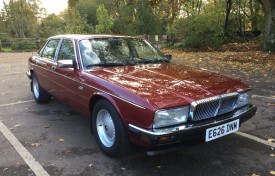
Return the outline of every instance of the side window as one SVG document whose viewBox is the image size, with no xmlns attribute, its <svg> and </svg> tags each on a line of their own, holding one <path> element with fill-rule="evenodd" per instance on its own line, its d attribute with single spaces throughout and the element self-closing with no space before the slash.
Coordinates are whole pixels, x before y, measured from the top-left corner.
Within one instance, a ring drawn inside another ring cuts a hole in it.
<svg viewBox="0 0 275 176">
<path fill-rule="evenodd" d="M 44 57 L 49 59 L 54 60 L 54 58 L 57 46 L 58 46 L 60 39 L 53 39 L 49 41 L 46 45 L 41 55 L 41 57 Z"/>
<path fill-rule="evenodd" d="M 58 56 L 58 60 L 74 60 L 75 58 L 74 45 L 72 40 L 66 39 L 64 40 L 63 40 Z"/>
</svg>

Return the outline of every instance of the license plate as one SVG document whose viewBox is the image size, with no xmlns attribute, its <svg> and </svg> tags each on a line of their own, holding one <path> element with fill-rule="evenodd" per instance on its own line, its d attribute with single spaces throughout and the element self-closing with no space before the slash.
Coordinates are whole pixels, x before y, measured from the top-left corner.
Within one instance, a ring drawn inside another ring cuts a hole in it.
<svg viewBox="0 0 275 176">
<path fill-rule="evenodd" d="M 239 119 L 232 121 L 221 125 L 206 129 L 206 136 L 205 141 L 207 142 L 221 137 L 234 132 L 239 130 Z"/>
</svg>

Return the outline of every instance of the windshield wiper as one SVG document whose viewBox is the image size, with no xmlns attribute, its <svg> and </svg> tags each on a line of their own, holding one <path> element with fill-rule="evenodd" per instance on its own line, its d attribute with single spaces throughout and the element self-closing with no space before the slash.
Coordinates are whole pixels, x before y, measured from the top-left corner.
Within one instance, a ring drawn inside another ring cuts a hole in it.
<svg viewBox="0 0 275 176">
<path fill-rule="evenodd" d="M 162 63 L 166 62 L 164 63 L 170 62 L 168 60 L 164 59 L 160 59 L 146 58 L 142 58 L 140 59 L 143 60 L 138 63 L 143 63 L 147 64 L 148 63 L 153 63 L 151 64 L 156 63 Z"/>
<path fill-rule="evenodd" d="M 98 63 L 96 64 L 90 64 L 86 66 L 86 68 L 89 67 L 99 66 L 106 67 L 120 66 L 124 66 L 127 64 L 121 63 Z"/>
</svg>

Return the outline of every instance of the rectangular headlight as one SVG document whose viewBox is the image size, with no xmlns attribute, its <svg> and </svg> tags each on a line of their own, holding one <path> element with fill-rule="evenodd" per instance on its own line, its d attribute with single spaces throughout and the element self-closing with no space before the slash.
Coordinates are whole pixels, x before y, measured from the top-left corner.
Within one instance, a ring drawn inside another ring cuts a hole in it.
<svg viewBox="0 0 275 176">
<path fill-rule="evenodd" d="M 240 93 L 238 99 L 236 106 L 236 108 L 238 108 L 246 105 L 250 103 L 251 99 L 252 93 L 251 91 L 248 92 Z"/>
<path fill-rule="evenodd" d="M 189 106 L 187 106 L 185 107 L 175 108 L 173 109 L 159 110 L 155 112 L 154 120 L 153 124 L 153 128 L 158 128 L 168 126 L 175 125 L 187 122 L 187 120 L 189 112 Z"/>
</svg>

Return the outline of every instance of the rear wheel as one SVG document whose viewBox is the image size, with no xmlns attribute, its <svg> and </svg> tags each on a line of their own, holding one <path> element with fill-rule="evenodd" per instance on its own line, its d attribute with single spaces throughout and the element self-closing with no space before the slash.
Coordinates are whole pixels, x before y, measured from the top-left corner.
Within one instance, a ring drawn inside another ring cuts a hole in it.
<svg viewBox="0 0 275 176">
<path fill-rule="evenodd" d="M 33 74 L 32 76 L 31 87 L 32 85 L 32 90 L 34 98 L 37 103 L 42 104 L 50 102 L 51 98 L 51 95 L 49 94 L 41 87 L 35 74 Z"/>
<path fill-rule="evenodd" d="M 99 146 L 102 151 L 108 156 L 112 157 L 121 156 L 129 151 L 129 142 L 127 134 L 124 126 L 118 113 L 111 103 L 109 101 L 105 100 L 100 100 L 95 104 L 92 117 L 93 123 L 93 128 L 96 139 Z"/>
</svg>

